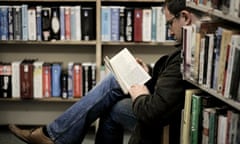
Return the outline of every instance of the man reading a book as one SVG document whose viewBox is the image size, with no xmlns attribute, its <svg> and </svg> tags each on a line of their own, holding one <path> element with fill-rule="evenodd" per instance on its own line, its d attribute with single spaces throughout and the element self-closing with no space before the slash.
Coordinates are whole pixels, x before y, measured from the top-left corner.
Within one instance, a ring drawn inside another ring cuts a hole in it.
<svg viewBox="0 0 240 144">
<path fill-rule="evenodd" d="M 176 50 L 168 55 L 161 57 L 155 64 L 151 79 L 144 85 L 132 85 L 129 90 L 129 94 L 124 94 L 113 75 L 110 75 L 100 82 L 80 100 L 73 105 L 52 122 L 45 126 L 31 130 L 21 129 L 11 123 L 9 127 L 12 133 L 25 142 L 32 144 L 67 144 L 82 143 L 83 139 L 92 123 L 98 118 L 100 118 L 99 126 L 96 135 L 95 144 L 122 144 L 124 131 L 126 129 L 132 132 L 129 142 L 129 144 L 159 144 L 161 140 L 160 137 L 163 127 L 168 124 L 176 126 L 173 132 L 173 137 L 170 136 L 170 143 L 175 144 L 179 143 L 180 121 L 181 113 L 184 103 L 184 93 L 187 86 L 182 77 L 180 69 L 181 59 L 181 44 L 176 46 Z M 185 0 L 166 0 L 164 10 L 168 26 L 178 42 L 180 43 L 182 39 L 181 31 L 181 27 L 193 23 L 198 19 L 196 15 L 185 7 Z M 140 60 L 137 61 L 147 69 L 146 65 Z M 170 127 L 170 132 L 171 134 L 171 125 Z"/>
</svg>

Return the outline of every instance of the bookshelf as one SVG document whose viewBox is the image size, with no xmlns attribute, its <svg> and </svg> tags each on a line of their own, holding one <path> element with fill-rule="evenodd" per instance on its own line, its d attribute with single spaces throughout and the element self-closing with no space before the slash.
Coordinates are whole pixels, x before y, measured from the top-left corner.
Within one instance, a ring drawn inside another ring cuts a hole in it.
<svg viewBox="0 0 240 144">
<path fill-rule="evenodd" d="M 240 105 L 239 97 L 233 97 L 231 93 L 225 93 L 226 83 L 227 82 L 223 81 L 222 87 L 219 87 L 218 83 L 213 78 L 209 76 L 211 80 L 211 84 L 203 82 L 200 78 L 200 72 L 199 68 L 197 74 L 199 77 L 196 78 L 195 72 L 197 71 L 194 67 L 198 66 L 197 65 L 190 63 L 190 66 L 186 66 L 183 62 L 183 69 L 184 80 L 193 85 L 197 89 L 201 91 L 200 93 L 194 92 L 190 89 L 186 90 L 186 97 L 189 97 L 187 91 L 194 93 L 189 96 L 193 99 L 194 95 L 202 98 L 200 99 L 204 99 L 204 96 L 214 98 L 214 102 L 219 101 L 220 104 L 216 105 L 206 106 L 206 101 L 203 102 L 199 101 L 202 105 L 197 108 L 191 108 L 191 112 L 182 116 L 182 119 L 190 118 L 195 119 L 197 118 L 192 116 L 196 111 L 196 109 L 200 108 L 202 113 L 198 115 L 200 115 L 200 123 L 197 124 L 202 130 L 197 138 L 192 137 L 193 130 L 190 123 L 190 128 L 186 129 L 188 125 L 183 122 L 182 135 L 186 135 L 182 138 L 181 143 L 190 143 L 195 140 L 196 143 L 200 143 L 200 141 L 204 143 L 238 143 L 235 138 L 239 138 L 238 134 L 239 128 L 234 129 L 233 127 L 239 127 Z M 235 1 L 231 1 L 229 11 L 223 13 L 222 9 L 217 9 L 213 8 L 211 4 L 202 4 L 200 1 L 186 0 L 186 4 L 188 8 L 193 9 L 206 14 L 214 18 L 220 19 L 223 22 L 229 24 L 229 27 L 224 27 L 232 32 L 230 28 L 239 31 L 240 21 L 240 17 L 235 15 L 232 10 L 231 4 L 233 7 Z M 229 41 L 226 47 L 231 47 L 226 49 L 226 55 L 223 56 L 226 58 L 224 71 L 224 81 L 229 73 L 234 73 L 228 71 L 230 58 L 230 53 L 232 48 L 239 49 L 239 44 L 237 48 L 237 46 L 233 45 L 232 41 Z M 185 108 L 191 107 L 194 103 L 192 99 L 190 102 L 185 100 Z M 194 59 L 194 62 L 201 63 L 201 55 L 205 54 L 200 52 L 201 53 L 193 53 L 195 54 L 199 54 L 198 60 Z M 216 131 L 211 131 L 209 127 L 216 126 Z M 191 48 L 192 51 L 197 50 L 197 42 L 195 46 Z M 222 67 L 218 65 L 218 67 L 210 67 L 218 70 Z M 231 81 L 237 81 L 238 84 L 239 79 L 231 79 Z M 215 44 L 213 47 L 216 52 L 217 47 Z M 220 77 L 219 73 L 215 73 L 216 77 Z M 219 31 L 215 31 L 215 36 L 217 35 Z M 209 55 L 205 56 L 209 59 Z M 220 63 L 221 62 L 215 63 L 215 65 Z M 237 10 L 239 13 L 239 6 Z M 231 37 L 233 34 L 235 33 L 231 33 Z M 207 82 L 207 75 L 206 77 L 205 77 Z M 239 91 L 236 88 L 235 91 Z M 210 133 L 206 133 L 207 130 Z M 214 116 L 215 120 L 212 119 Z M 235 35 L 239 35 L 239 33 L 236 34 Z M 202 37 L 202 39 L 207 37 Z M 200 47 L 202 45 L 199 43 Z M 228 51 L 229 54 L 227 58 Z M 210 71 L 205 71 L 208 73 Z M 193 59 L 193 56 L 190 58 Z M 214 43 L 217 41 L 213 41 Z M 221 60 L 221 58 L 218 59 Z"/>
<path fill-rule="evenodd" d="M 0 62 L 10 62 L 18 60 L 22 60 L 25 58 L 37 58 L 49 62 L 63 62 L 63 67 L 67 67 L 67 63 L 71 61 L 82 62 L 96 62 L 96 73 L 97 83 L 100 79 L 100 69 L 103 63 L 103 58 L 105 55 L 112 56 L 119 50 L 124 47 L 127 47 L 137 55 L 135 56 L 142 58 L 148 63 L 154 62 L 160 55 L 171 51 L 171 46 L 175 44 L 173 41 L 159 42 L 123 42 L 113 41 L 103 42 L 101 39 L 101 7 L 105 5 L 113 5 L 117 6 L 122 5 L 127 7 L 129 3 L 133 7 L 140 7 L 145 5 L 150 6 L 159 6 L 165 1 L 163 0 L 90 0 L 18 0 L 1 0 L 0 5 L 19 5 L 26 4 L 35 6 L 40 5 L 46 6 L 77 5 L 89 5 L 95 8 L 95 15 L 96 25 L 94 25 L 96 31 L 94 40 L 68 40 L 46 41 L 13 40 L 0 40 Z M 24 100 L 12 98 L 1 98 L 0 101 L 0 124 L 8 124 L 9 122 L 19 124 L 35 125 L 42 124 L 46 124 L 59 115 L 68 107 L 80 99 L 58 99 L 60 98 Z M 29 117 L 28 121 L 24 121 L 23 117 Z M 39 116 L 40 114 L 40 119 L 34 119 Z M 18 120 L 14 117 L 20 118 Z M 36 107 L 33 110 L 32 107 Z"/>
</svg>

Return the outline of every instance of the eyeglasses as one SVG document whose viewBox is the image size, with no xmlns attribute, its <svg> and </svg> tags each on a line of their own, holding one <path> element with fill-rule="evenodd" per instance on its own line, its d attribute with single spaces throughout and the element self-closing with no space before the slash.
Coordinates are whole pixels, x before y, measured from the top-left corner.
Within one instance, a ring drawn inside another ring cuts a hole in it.
<svg viewBox="0 0 240 144">
<path fill-rule="evenodd" d="M 170 19 L 171 20 L 166 21 L 166 25 L 168 29 L 169 27 L 169 30 L 172 26 L 173 22 L 176 17 L 177 16 L 175 16 Z"/>
</svg>

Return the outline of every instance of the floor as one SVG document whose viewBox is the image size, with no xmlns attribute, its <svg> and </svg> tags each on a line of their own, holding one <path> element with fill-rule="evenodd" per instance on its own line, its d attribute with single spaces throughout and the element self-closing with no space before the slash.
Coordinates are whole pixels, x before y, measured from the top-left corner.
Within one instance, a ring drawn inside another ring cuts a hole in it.
<svg viewBox="0 0 240 144">
<path fill-rule="evenodd" d="M 26 144 L 20 140 L 10 133 L 7 126 L 0 126 L 0 144 Z M 94 132 L 95 134 L 94 128 L 91 128 L 85 138 L 82 144 L 94 144 L 94 135 L 95 137 Z M 126 133 L 124 136 L 124 144 L 127 144 L 129 137 L 129 133 Z"/>
</svg>

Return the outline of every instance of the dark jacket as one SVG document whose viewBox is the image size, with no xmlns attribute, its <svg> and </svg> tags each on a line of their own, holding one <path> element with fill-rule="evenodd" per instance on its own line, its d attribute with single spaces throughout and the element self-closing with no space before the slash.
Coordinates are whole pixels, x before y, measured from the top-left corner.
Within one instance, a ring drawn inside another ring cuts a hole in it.
<svg viewBox="0 0 240 144">
<path fill-rule="evenodd" d="M 166 125 L 173 123 L 177 120 L 177 125 L 180 125 L 181 111 L 183 107 L 184 103 L 184 94 L 186 86 L 185 83 L 182 79 L 182 75 L 180 69 L 180 65 L 182 61 L 181 58 L 181 48 L 178 47 L 177 50 L 170 54 L 162 57 L 157 61 L 153 69 L 152 78 L 146 85 L 150 91 L 151 95 L 142 95 L 135 99 L 133 103 L 133 111 L 137 118 L 137 123 L 134 131 L 129 141 L 129 144 L 160 144 L 161 138 L 162 128 Z M 177 127 L 174 134 L 178 136 L 171 142 L 172 137 L 170 135 L 170 142 L 176 144 L 179 143 L 179 137 L 180 127 Z"/>
</svg>

